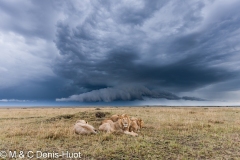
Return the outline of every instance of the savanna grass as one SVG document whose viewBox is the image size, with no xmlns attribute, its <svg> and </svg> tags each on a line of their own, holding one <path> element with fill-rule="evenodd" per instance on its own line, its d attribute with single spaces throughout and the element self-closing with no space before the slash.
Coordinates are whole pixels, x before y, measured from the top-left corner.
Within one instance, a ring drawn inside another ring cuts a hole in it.
<svg viewBox="0 0 240 160">
<path fill-rule="evenodd" d="M 122 107 L 117 108 L 111 107 L 104 107 L 100 108 L 43 108 L 11 109 L 0 109 L 0 151 L 26 151 L 59 152 L 63 151 L 76 152 L 81 152 L 82 159 L 240 159 L 240 108 L 206 107 L 205 108 L 189 107 L 182 108 L 178 107 Z M 118 133 L 111 134 L 101 133 L 94 135 L 83 136 L 74 134 L 72 128 L 77 119 L 85 119 L 97 129 L 104 118 L 98 118 L 95 116 L 96 112 L 103 112 L 108 118 L 113 114 L 121 114 L 126 113 L 135 117 L 140 117 L 144 120 L 145 126 L 139 133 L 139 137 L 134 137 Z"/>
</svg>

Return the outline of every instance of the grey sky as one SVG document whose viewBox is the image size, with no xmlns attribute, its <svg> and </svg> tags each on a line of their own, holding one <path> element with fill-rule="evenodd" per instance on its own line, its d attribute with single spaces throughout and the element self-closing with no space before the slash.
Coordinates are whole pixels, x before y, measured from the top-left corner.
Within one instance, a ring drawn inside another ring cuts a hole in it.
<svg viewBox="0 0 240 160">
<path fill-rule="evenodd" d="M 32 1 L 2 0 L 0 6 L 0 99 L 42 99 L 75 100 L 70 97 L 81 97 L 78 101 L 83 101 L 83 97 L 87 96 L 95 97 L 104 91 L 106 100 L 102 99 L 96 101 L 108 101 L 109 95 L 118 95 L 111 100 L 143 100 L 146 95 L 142 88 L 149 90 L 149 98 L 161 98 L 162 93 L 168 93 L 180 98 L 185 96 L 213 100 L 238 101 L 240 86 L 240 56 L 239 52 L 240 30 L 240 2 L 236 0 L 188 0 L 164 0 L 160 1 L 138 0 L 126 0 L 118 1 L 102 0 L 90 1 L 86 0 L 78 1 L 71 0 L 67 1 Z M 121 87 L 125 94 L 137 96 L 127 99 L 119 95 Z M 159 97 L 155 96 L 156 91 Z"/>
</svg>

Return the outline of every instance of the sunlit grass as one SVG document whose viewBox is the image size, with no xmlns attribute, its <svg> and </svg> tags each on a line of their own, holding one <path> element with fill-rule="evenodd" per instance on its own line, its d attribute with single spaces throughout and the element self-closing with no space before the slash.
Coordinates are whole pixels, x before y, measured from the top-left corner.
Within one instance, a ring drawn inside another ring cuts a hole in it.
<svg viewBox="0 0 240 160">
<path fill-rule="evenodd" d="M 105 107 L 100 110 L 93 108 L 42 108 L 12 109 L 0 109 L 0 122 L 1 126 L 0 133 L 0 150 L 34 151 L 59 152 L 63 151 L 76 152 L 81 152 L 83 158 L 96 159 L 239 159 L 240 155 L 240 108 L 185 108 L 163 107 L 159 108 L 155 107 L 129 107 L 117 108 Z M 74 123 L 79 119 L 85 119 L 97 129 L 104 118 L 95 118 L 95 112 L 105 112 L 108 117 L 113 114 L 120 114 L 127 113 L 132 116 L 136 117 L 140 117 L 144 120 L 145 126 L 140 133 L 138 137 L 132 137 L 128 135 L 100 133 L 96 135 L 91 135 L 85 136 L 79 135 L 75 135 L 72 130 Z"/>
</svg>

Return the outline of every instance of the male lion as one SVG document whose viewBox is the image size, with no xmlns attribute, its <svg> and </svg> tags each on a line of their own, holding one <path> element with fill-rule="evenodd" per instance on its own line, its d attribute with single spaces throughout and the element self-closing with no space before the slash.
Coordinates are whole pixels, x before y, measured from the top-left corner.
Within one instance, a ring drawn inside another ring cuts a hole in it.
<svg viewBox="0 0 240 160">
<path fill-rule="evenodd" d="M 106 122 L 105 122 L 101 125 L 100 125 L 99 129 L 100 131 L 104 131 L 108 133 L 117 132 L 122 132 L 129 135 L 136 136 L 139 134 L 133 132 L 129 132 L 130 119 L 129 118 L 127 115 L 123 115 L 119 116 L 119 117 L 118 121 L 114 122 L 111 120 L 106 120 Z"/>
<path fill-rule="evenodd" d="M 74 132 L 77 134 L 85 134 L 83 135 L 92 134 L 97 134 L 97 133 L 94 127 L 93 126 L 88 124 L 89 123 L 84 120 L 79 120 L 75 123 L 74 128 Z"/>
</svg>

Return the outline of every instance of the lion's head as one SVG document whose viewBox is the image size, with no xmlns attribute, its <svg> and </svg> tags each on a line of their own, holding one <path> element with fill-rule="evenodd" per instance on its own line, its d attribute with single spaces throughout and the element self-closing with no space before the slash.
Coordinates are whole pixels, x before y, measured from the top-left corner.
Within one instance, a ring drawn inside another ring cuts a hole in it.
<svg viewBox="0 0 240 160">
<path fill-rule="evenodd" d="M 84 120 L 77 120 L 76 123 L 88 124 L 88 122 Z"/>
<path fill-rule="evenodd" d="M 130 119 L 128 115 L 126 114 L 122 114 L 124 115 L 119 116 L 119 122 L 123 129 L 128 129 L 130 125 Z"/>
</svg>

